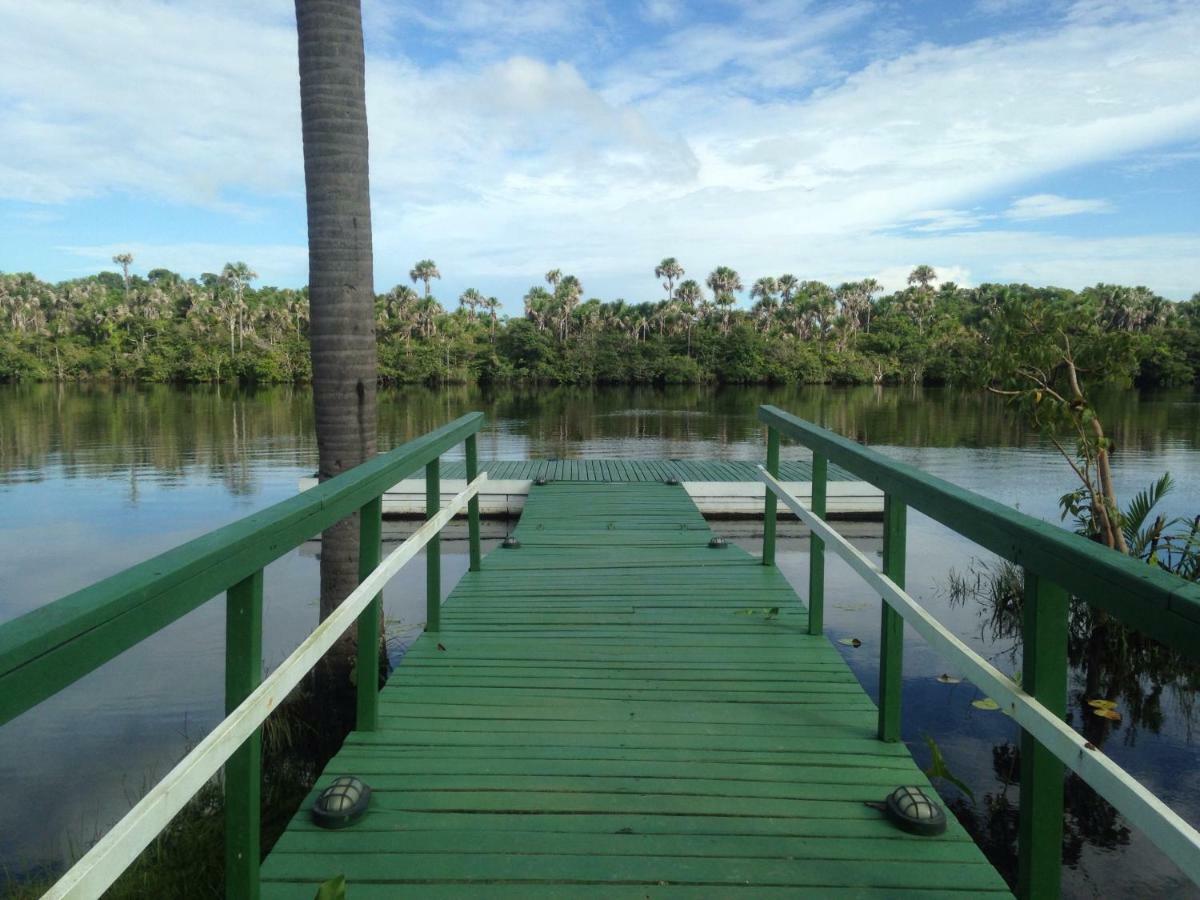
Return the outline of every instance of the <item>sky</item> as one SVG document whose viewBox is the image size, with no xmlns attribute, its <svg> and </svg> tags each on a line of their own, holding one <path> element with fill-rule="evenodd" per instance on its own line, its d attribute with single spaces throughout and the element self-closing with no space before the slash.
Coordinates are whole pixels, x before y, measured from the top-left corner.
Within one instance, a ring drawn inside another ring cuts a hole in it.
<svg viewBox="0 0 1200 900">
<path fill-rule="evenodd" d="M 376 288 L 407 282 L 413 261 L 432 257 L 444 275 L 434 292 L 449 305 L 470 285 L 501 299 L 507 312 L 552 267 L 578 275 L 587 295 L 635 302 L 662 297 L 653 266 L 672 255 L 699 281 L 717 265 L 733 266 L 745 282 L 786 272 L 833 283 L 871 276 L 893 289 L 921 262 L 961 285 L 1017 281 L 1077 288 L 1103 281 L 1145 285 L 1174 300 L 1200 292 L 1200 4 L 1192 0 L 840 0 L 633 0 L 605 3 L 576 0 L 364 0 Z M 137 273 L 164 266 L 192 277 L 244 259 L 266 284 L 300 286 L 308 277 L 294 8 L 290 0 L 0 0 L 0 271 L 29 271 L 55 282 L 111 268 L 114 253 L 132 252 Z"/>
</svg>

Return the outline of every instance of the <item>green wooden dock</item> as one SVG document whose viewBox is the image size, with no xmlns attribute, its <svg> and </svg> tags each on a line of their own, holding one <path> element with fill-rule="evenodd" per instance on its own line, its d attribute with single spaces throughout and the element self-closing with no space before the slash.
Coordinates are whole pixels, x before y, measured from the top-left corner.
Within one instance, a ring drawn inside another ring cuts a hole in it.
<svg viewBox="0 0 1200 900">
<path fill-rule="evenodd" d="M 318 884 L 340 874 L 349 882 L 348 898 L 445 897 L 673 897 L 920 896 L 1007 893 L 1006 885 L 957 823 L 934 839 L 908 836 L 864 804 L 903 784 L 929 785 L 902 744 L 878 741 L 876 709 L 827 637 L 807 635 L 807 612 L 781 573 L 737 548 L 709 549 L 710 529 L 682 488 L 638 479 L 612 484 L 590 479 L 534 487 L 515 533 L 522 547 L 495 550 L 459 583 L 443 607 L 440 633 L 426 633 L 415 643 L 381 695 L 378 730 L 352 733 L 315 790 L 341 774 L 358 774 L 374 788 L 371 810 L 356 826 L 328 832 L 311 825 L 305 803 L 262 867 L 262 897 L 312 899 Z"/>
<path fill-rule="evenodd" d="M 492 480 L 514 480 L 537 479 L 611 483 L 634 482 L 662 482 L 670 479 L 692 482 L 757 482 L 756 469 L 757 461 L 696 459 L 617 459 L 597 458 L 593 459 L 552 459 L 490 460 L 482 464 Z M 785 460 L 780 463 L 779 477 L 785 481 L 812 481 L 812 463 L 808 460 Z M 441 467 L 441 477 L 449 479 L 465 479 L 465 462 L 447 461 Z M 832 464 L 827 476 L 830 481 L 855 481 L 857 477 Z"/>
</svg>

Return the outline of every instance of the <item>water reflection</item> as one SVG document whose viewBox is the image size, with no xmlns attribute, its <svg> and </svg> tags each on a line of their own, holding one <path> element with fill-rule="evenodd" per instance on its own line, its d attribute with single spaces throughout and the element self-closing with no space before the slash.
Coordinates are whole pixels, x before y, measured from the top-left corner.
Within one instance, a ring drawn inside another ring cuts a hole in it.
<svg viewBox="0 0 1200 900">
<path fill-rule="evenodd" d="M 218 387 L 0 385 L 0 622 L 295 493 L 298 478 L 316 468 L 310 391 L 287 387 L 232 391 Z M 1029 513 L 1057 521 L 1056 500 L 1071 482 L 1058 456 L 1005 416 L 998 398 L 956 391 L 903 388 L 593 388 L 463 387 L 386 390 L 379 397 L 380 446 L 386 450 L 474 408 L 488 415 L 480 442 L 482 458 L 602 457 L 762 459 L 764 441 L 754 413 L 759 403 L 773 403 Z M 48 787 L 56 805 L 32 825 L 0 806 L 0 867 L 56 858 L 107 824 L 221 714 L 223 607 L 218 599 L 0 731 L 0 784 L 17 786 L 22 803 L 35 786 Z M 1084 722 L 1078 697 L 1116 696 L 1126 717 L 1122 723 L 1092 722 L 1108 753 L 1192 821 L 1200 821 L 1200 756 L 1191 741 L 1195 675 L 1135 648 L 1126 658 L 1114 650 L 1112 633 L 1096 646 L 1073 640 L 1075 722 Z M 955 772 L 976 791 L 979 838 L 1010 849 L 1015 835 L 1013 772 L 1017 732 L 1008 718 L 970 707 L 978 692 L 966 682 L 950 688 L 935 681 L 946 665 L 914 638 L 905 657 L 905 738 L 924 766 L 924 734 L 934 735 Z M 1169 514 L 1187 514 L 1200 496 L 1200 405 L 1194 392 L 1147 395 L 1119 392 L 1099 397 L 1098 408 L 1119 447 L 1114 462 L 1120 491 L 1128 494 L 1169 468 L 1179 482 Z M 1181 890 L 1179 878 L 1137 833 L 1068 783 L 1077 869 L 1067 875 L 1068 894 L 1088 895 L 1097 883 L 1125 891 Z M 944 585 L 950 567 L 964 568 L 978 549 L 915 513 L 909 527 L 909 589 L 975 649 L 1016 669 L 1011 609 L 992 628 L 974 604 L 950 605 Z M 278 663 L 316 623 L 316 562 L 304 547 L 275 563 L 266 574 L 265 643 L 268 666 Z M 861 637 L 860 650 L 838 647 L 871 693 L 877 678 L 878 599 L 864 592 L 860 581 L 831 560 L 827 620 L 832 637 Z M 424 605 L 422 569 L 416 562 L 384 595 L 397 635 L 418 625 Z M 801 592 L 806 589 L 806 545 L 795 542 L 781 552 L 780 562 Z M 467 563 L 448 540 L 446 591 Z M 876 525 L 855 540 L 868 553 L 880 550 Z M 803 456 L 797 447 L 785 446 L 785 456 Z"/>
</svg>

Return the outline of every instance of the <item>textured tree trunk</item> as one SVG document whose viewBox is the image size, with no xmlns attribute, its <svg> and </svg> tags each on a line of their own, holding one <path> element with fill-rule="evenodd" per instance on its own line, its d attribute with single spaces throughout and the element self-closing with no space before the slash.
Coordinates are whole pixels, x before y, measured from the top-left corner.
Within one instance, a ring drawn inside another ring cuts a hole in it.
<svg viewBox="0 0 1200 900">
<path fill-rule="evenodd" d="M 313 369 L 313 388 L 320 480 L 331 478 L 365 461 L 376 452 L 376 349 L 363 38 L 360 0 L 296 0 L 301 104 L 309 245 L 310 332 Z M 320 615 L 324 620 L 357 584 L 358 523 L 356 515 L 331 527 L 322 535 Z M 350 633 L 330 653 L 326 660 L 328 677 L 346 686 L 355 643 Z"/>
</svg>

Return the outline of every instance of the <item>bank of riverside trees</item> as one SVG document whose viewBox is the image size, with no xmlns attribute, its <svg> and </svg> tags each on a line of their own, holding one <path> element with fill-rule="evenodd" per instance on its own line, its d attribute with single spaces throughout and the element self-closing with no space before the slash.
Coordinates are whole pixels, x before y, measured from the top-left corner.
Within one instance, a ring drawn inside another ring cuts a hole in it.
<svg viewBox="0 0 1200 900">
<path fill-rule="evenodd" d="M 409 281 L 375 297 L 380 377 L 386 383 L 460 383 L 519 379 L 563 383 L 979 383 L 981 359 L 1011 324 L 1011 312 L 1032 304 L 1053 309 L 1075 329 L 1077 343 L 1119 337 L 1120 350 L 1089 376 L 1148 386 L 1191 384 L 1200 376 L 1200 294 L 1176 304 L 1143 288 L 1101 284 L 1077 292 L 1058 288 L 991 284 L 970 288 L 940 282 L 931 266 L 915 267 L 904 289 L 886 294 L 873 278 L 833 285 L 787 273 L 746 278 L 727 265 L 690 278 L 680 261 L 670 256 L 648 270 L 661 286 L 655 299 L 641 302 L 589 298 L 579 277 L 555 268 L 523 296 L 523 315 L 501 316 L 498 298 L 471 287 L 450 304 L 438 300 L 434 283 L 443 277 L 433 259 L 414 263 Z M 307 382 L 310 378 L 307 290 L 253 286 L 258 276 L 242 261 L 190 280 L 163 268 L 131 275 L 132 256 L 113 257 L 120 270 L 50 285 L 29 274 L 0 274 L 0 380 L 113 379 L 160 382 Z M 737 305 L 741 292 L 748 294 L 749 306 Z"/>
</svg>

